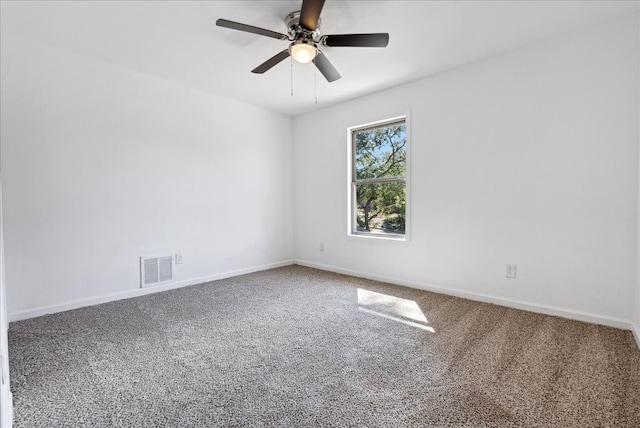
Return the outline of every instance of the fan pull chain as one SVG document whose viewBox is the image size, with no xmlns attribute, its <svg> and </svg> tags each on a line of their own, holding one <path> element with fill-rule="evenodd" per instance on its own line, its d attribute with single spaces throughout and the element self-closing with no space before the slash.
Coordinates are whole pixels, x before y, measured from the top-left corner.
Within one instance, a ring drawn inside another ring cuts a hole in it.
<svg viewBox="0 0 640 428">
<path fill-rule="evenodd" d="M 293 89 L 293 57 L 290 57 L 290 84 L 291 96 L 292 98 L 294 94 Z"/>
<path fill-rule="evenodd" d="M 319 103 L 318 102 L 317 93 L 317 67 L 315 66 L 316 64 L 316 60 L 315 56 L 313 60 L 314 66 L 314 86 L 315 104 Z"/>
<path fill-rule="evenodd" d="M 314 86 L 315 100 L 315 104 L 319 103 L 318 102 L 317 91 L 317 68 L 314 68 Z"/>
</svg>

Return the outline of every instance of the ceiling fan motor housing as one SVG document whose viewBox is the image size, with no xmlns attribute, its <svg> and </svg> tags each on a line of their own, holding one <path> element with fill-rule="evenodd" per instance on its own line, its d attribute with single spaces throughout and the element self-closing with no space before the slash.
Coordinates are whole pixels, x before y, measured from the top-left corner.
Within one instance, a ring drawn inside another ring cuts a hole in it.
<svg viewBox="0 0 640 428">
<path fill-rule="evenodd" d="M 285 23 L 288 29 L 288 33 L 292 40 L 304 40 L 308 43 L 313 43 L 314 39 L 315 39 L 320 35 L 321 19 L 318 17 L 316 29 L 314 31 L 310 31 L 300 26 L 299 22 L 300 16 L 301 11 L 296 11 L 290 13 L 285 19 Z"/>
</svg>

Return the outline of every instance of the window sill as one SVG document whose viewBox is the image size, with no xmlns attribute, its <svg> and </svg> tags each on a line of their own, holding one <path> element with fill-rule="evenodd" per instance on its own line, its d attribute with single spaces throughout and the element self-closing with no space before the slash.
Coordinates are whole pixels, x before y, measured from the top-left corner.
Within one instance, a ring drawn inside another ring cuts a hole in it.
<svg viewBox="0 0 640 428">
<path fill-rule="evenodd" d="M 405 243 L 409 241 L 408 235 L 398 235 L 378 233 L 347 233 L 347 240 L 354 241 L 359 241 L 363 242 L 367 241 L 372 242 L 392 242 Z"/>
</svg>

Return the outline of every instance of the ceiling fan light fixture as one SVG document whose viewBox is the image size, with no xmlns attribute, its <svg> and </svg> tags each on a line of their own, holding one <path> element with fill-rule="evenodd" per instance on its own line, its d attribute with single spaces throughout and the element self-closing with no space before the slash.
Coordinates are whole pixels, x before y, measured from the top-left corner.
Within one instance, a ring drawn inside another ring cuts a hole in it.
<svg viewBox="0 0 640 428">
<path fill-rule="evenodd" d="M 292 43 L 289 48 L 290 55 L 292 56 L 294 60 L 298 62 L 303 64 L 311 62 L 315 57 L 317 53 L 316 48 L 313 44 L 308 43 L 303 40 L 299 40 Z"/>
</svg>

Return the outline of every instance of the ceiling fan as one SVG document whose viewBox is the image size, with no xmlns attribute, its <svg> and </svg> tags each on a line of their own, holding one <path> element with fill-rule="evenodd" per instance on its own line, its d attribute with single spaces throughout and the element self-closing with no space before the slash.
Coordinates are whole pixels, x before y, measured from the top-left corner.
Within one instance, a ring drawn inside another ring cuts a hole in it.
<svg viewBox="0 0 640 428">
<path fill-rule="evenodd" d="M 358 34 L 320 35 L 320 29 L 321 21 L 320 16 L 325 0 L 303 0 L 301 10 L 289 14 L 285 19 L 285 23 L 288 29 L 288 35 L 261 28 L 224 19 L 217 19 L 216 26 L 242 31 L 291 42 L 288 48 L 278 53 L 254 69 L 253 73 L 262 74 L 290 56 L 298 62 L 303 63 L 313 62 L 317 68 L 330 83 L 341 77 L 335 68 L 318 47 L 387 47 L 389 40 L 389 33 Z"/>
</svg>

